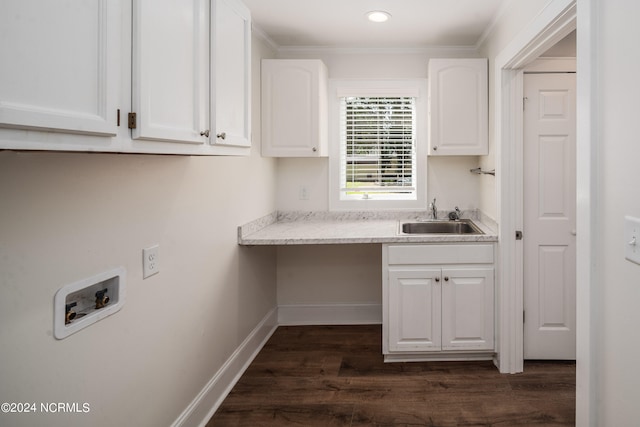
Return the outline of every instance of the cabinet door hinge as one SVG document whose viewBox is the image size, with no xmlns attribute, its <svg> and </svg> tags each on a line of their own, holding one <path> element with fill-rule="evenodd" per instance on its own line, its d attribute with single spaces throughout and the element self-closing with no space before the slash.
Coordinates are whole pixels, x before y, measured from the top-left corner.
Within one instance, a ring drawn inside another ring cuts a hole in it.
<svg viewBox="0 0 640 427">
<path fill-rule="evenodd" d="M 132 112 L 128 114 L 128 128 L 131 129 L 136 129 L 137 125 L 137 114 L 134 112 Z"/>
<path fill-rule="evenodd" d="M 515 233 L 516 240 L 522 240 L 523 238 L 523 232 L 518 230 Z"/>
</svg>

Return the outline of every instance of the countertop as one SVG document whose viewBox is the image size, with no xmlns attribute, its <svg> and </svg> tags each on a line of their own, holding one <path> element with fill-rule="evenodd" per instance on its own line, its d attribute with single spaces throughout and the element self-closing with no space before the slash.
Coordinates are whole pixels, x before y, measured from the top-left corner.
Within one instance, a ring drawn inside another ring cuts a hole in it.
<svg viewBox="0 0 640 427">
<path fill-rule="evenodd" d="M 326 244 L 398 243 L 436 243 L 459 242 L 494 242 L 498 240 L 496 223 L 489 218 L 474 210 L 463 212 L 462 217 L 471 219 L 486 234 L 474 235 L 457 235 L 437 234 L 405 235 L 399 233 L 399 221 L 414 220 L 426 220 L 425 212 L 276 212 L 238 227 L 238 244 L 247 246 L 260 245 L 303 245 Z M 438 218 L 446 218 L 447 212 L 439 212 Z"/>
</svg>

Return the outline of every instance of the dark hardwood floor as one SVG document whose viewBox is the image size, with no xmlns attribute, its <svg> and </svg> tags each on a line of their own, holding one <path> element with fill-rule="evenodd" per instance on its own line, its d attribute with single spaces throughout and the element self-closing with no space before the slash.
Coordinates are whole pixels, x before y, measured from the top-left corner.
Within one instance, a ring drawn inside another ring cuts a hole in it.
<svg viewBox="0 0 640 427">
<path fill-rule="evenodd" d="M 491 362 L 384 363 L 381 351 L 381 327 L 377 325 L 358 326 L 323 326 L 279 327 L 208 423 L 206 427 L 227 426 L 526 426 L 573 426 L 575 407 L 575 362 L 525 362 L 525 373 L 513 375 L 501 375 Z"/>
</svg>

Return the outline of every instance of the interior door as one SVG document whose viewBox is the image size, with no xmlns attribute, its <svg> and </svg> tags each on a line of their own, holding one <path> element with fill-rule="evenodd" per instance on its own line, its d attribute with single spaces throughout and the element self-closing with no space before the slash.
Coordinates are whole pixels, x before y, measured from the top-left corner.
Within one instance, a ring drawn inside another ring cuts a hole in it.
<svg viewBox="0 0 640 427">
<path fill-rule="evenodd" d="M 575 74 L 571 73 L 546 74 L 525 74 L 524 81 L 525 102 L 524 121 L 524 300 L 525 313 L 524 334 L 524 359 L 554 359 L 575 360 L 576 334 L 576 302 L 575 289 L 576 283 L 575 212 L 576 206 L 575 135 L 576 131 L 575 112 Z"/>
</svg>

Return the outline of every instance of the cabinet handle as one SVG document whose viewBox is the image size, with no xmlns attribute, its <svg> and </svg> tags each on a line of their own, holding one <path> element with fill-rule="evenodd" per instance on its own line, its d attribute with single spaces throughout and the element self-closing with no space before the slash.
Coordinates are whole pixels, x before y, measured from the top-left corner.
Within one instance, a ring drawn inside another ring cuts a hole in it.
<svg viewBox="0 0 640 427">
<path fill-rule="evenodd" d="M 200 132 L 201 137 L 202 136 L 209 137 L 210 132 L 209 130 L 205 130 L 205 131 Z"/>
<path fill-rule="evenodd" d="M 435 280 L 436 282 L 440 282 L 440 278 L 438 277 L 436 277 Z"/>
<path fill-rule="evenodd" d="M 226 133 L 224 132 L 222 132 L 216 135 L 216 137 L 221 139 L 224 140 L 226 139 Z"/>
<path fill-rule="evenodd" d="M 445 281 L 449 281 L 449 277 L 447 276 L 445 276 L 444 279 Z"/>
</svg>

